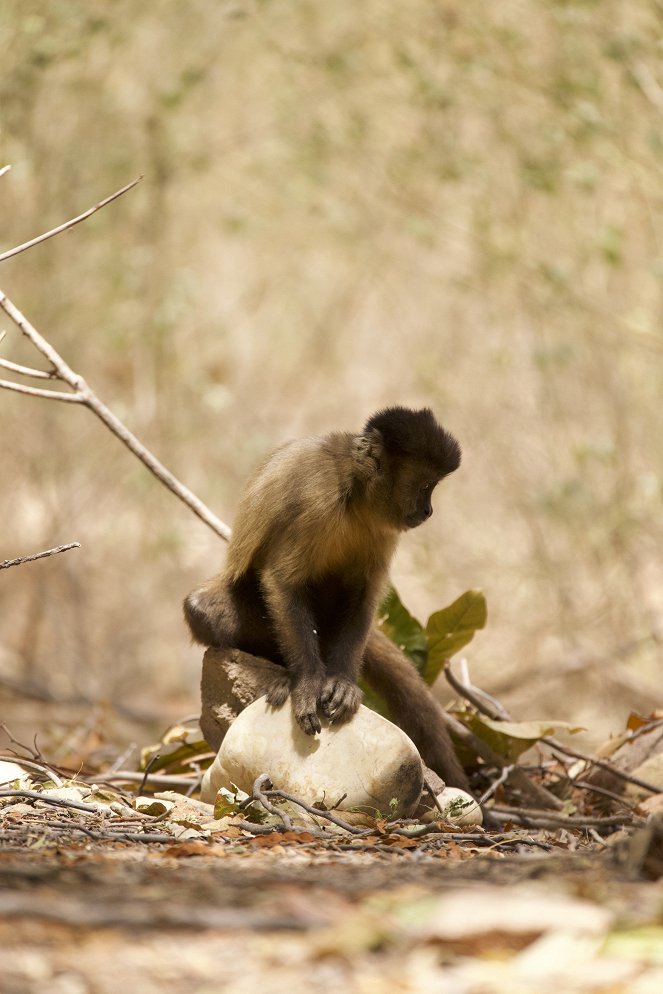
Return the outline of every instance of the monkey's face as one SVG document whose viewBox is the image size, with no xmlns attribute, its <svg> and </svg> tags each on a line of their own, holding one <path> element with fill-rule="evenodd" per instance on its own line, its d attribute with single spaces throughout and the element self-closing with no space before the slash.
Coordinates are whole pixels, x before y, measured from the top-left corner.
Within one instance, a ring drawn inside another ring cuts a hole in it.
<svg viewBox="0 0 663 994">
<path fill-rule="evenodd" d="M 403 530 L 414 528 L 426 521 L 433 513 L 431 498 L 434 489 L 438 482 L 437 476 L 432 476 L 429 468 L 406 460 L 396 469 L 393 492 L 393 505 L 398 527 Z"/>
</svg>

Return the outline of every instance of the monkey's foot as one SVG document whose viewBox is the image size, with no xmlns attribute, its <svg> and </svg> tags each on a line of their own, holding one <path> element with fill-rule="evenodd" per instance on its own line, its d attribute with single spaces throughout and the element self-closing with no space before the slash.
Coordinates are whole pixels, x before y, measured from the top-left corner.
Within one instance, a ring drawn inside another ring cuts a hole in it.
<svg viewBox="0 0 663 994">
<path fill-rule="evenodd" d="M 340 723 L 349 720 L 357 711 L 362 701 L 362 692 L 354 682 L 345 677 L 329 677 L 326 681 L 320 698 L 320 702 L 323 713 L 331 722 Z"/>
<path fill-rule="evenodd" d="M 271 706 L 276 708 L 282 706 L 287 699 L 290 693 L 290 685 L 288 673 L 284 671 L 283 675 L 279 675 L 274 678 L 266 692 L 266 697 L 267 701 Z"/>
</svg>

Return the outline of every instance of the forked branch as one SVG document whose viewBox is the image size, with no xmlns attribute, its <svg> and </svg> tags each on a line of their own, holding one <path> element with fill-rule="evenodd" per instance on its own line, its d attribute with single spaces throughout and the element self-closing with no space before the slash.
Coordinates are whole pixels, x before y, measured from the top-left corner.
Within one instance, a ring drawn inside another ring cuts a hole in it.
<svg viewBox="0 0 663 994">
<path fill-rule="evenodd" d="M 81 376 L 73 370 L 53 347 L 37 330 L 13 302 L 0 289 L 0 307 L 48 362 L 51 368 L 39 370 L 0 359 L 0 367 L 19 375 L 40 379 L 56 380 L 67 385 L 72 392 L 45 389 L 23 385 L 12 380 L 0 379 L 0 388 L 49 400 L 83 405 L 93 412 L 128 449 L 169 489 L 218 535 L 227 540 L 231 536 L 230 528 L 213 513 L 196 495 L 179 481 L 139 440 L 100 399 Z M 140 180 L 135 180 L 79 216 L 23 244 L 0 255 L 0 261 L 25 250 L 58 234 L 85 219 L 135 186 Z"/>
</svg>

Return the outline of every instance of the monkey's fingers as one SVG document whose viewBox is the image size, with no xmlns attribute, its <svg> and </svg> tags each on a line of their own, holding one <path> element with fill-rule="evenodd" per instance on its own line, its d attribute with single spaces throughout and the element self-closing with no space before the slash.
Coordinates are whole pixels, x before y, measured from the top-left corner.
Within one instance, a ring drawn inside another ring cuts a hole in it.
<svg viewBox="0 0 663 994">
<path fill-rule="evenodd" d="M 357 711 L 362 701 L 362 693 L 354 682 L 344 677 L 332 677 L 327 680 L 321 696 L 321 704 L 324 715 L 333 722 L 341 722 L 349 720 Z"/>
<path fill-rule="evenodd" d="M 302 731 L 309 736 L 313 736 L 321 732 L 321 723 L 316 710 L 302 713 L 295 712 L 296 719 Z"/>
</svg>

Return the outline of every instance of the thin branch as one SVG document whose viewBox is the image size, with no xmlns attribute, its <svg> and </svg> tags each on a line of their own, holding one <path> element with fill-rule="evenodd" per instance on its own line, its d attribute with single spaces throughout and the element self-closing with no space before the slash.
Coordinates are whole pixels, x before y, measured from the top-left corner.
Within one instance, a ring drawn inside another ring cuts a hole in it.
<svg viewBox="0 0 663 994">
<path fill-rule="evenodd" d="M 596 758 L 563 744 L 551 737 L 543 737 L 539 741 L 552 749 L 569 757 L 581 760 L 605 770 L 617 778 L 633 784 L 653 794 L 660 793 L 660 788 L 619 769 L 608 761 Z M 491 697 L 491 705 L 487 704 L 484 693 L 478 688 L 461 683 L 453 673 L 450 663 L 446 661 L 444 668 L 445 676 L 453 689 L 470 702 L 477 710 L 493 720 L 512 720 L 509 711 L 498 701 Z M 635 734 L 641 734 L 646 727 L 644 727 Z"/>
<path fill-rule="evenodd" d="M 488 788 L 479 799 L 478 803 L 483 808 L 485 803 L 509 777 L 514 767 L 512 764 L 503 768 L 498 778 L 492 782 Z"/>
<path fill-rule="evenodd" d="M 510 765 L 507 759 L 495 751 L 485 742 L 473 733 L 460 721 L 448 713 L 443 711 L 445 722 L 453 734 L 477 754 L 487 764 L 501 770 Z M 525 796 L 542 808 L 559 810 L 563 807 L 563 803 L 544 787 L 537 784 L 529 779 L 523 770 L 519 766 L 514 765 L 507 780 Z"/>
<path fill-rule="evenodd" d="M 444 675 L 450 685 L 458 694 L 469 702 L 481 713 L 494 720 L 509 720 L 508 713 L 504 707 L 492 697 L 470 683 L 461 681 L 455 676 L 449 660 L 444 661 Z"/>
<path fill-rule="evenodd" d="M 12 762 L 23 768 L 29 769 L 42 774 L 52 781 L 55 787 L 62 787 L 64 784 L 56 772 L 46 765 L 32 761 L 26 759 L 17 755 L 5 754 L 0 754 L 0 761 Z M 3 781 L 6 783 L 12 781 Z"/>
<path fill-rule="evenodd" d="M 1 177 L 11 170 L 12 166 L 11 165 L 11 163 L 0 168 L 0 177 Z"/>
<path fill-rule="evenodd" d="M 26 242 L 0 254 L 0 262 L 12 257 L 70 228 L 86 219 L 136 186 L 144 178 L 141 176 L 78 216 Z"/>
<path fill-rule="evenodd" d="M 83 397 L 77 393 L 69 394 L 63 392 L 46 390 L 27 386 L 2 379 L 0 379 L 0 388 L 32 396 L 59 401 L 78 404 L 86 403 Z"/>
<path fill-rule="evenodd" d="M 600 828 L 614 828 L 626 823 L 633 824 L 644 824 L 644 819 L 634 822 L 630 814 L 600 817 L 569 816 L 544 810 L 503 807 L 492 807 L 488 809 L 491 815 L 500 821 L 515 821 L 526 826 L 558 828 L 564 827 L 573 829 Z"/>
<path fill-rule="evenodd" d="M 0 358 L 0 367 L 19 374 L 36 378 L 47 379 L 51 380 L 57 378 L 57 374 L 54 370 L 48 371 L 35 369 L 18 364 L 2 358 Z M 5 334 L 4 331 L 0 337 L 0 343 Z"/>
<path fill-rule="evenodd" d="M 653 794 L 661 793 L 661 788 L 620 769 L 608 761 L 594 757 L 569 747 L 551 738 L 544 738 L 540 741 L 560 753 L 585 762 L 593 766 L 601 768 L 616 778 L 635 785 Z"/>
<path fill-rule="evenodd" d="M 253 799 L 259 802 L 266 811 L 271 814 L 280 818 L 286 830 L 292 830 L 293 824 L 291 819 L 288 814 L 281 810 L 270 802 L 265 792 L 271 788 L 271 782 L 268 774 L 261 774 L 254 783 L 252 793 Z"/>
<path fill-rule="evenodd" d="M 0 798 L 9 798 L 24 799 L 34 801 L 39 801 L 51 806 L 70 808 L 83 811 L 88 813 L 97 814 L 103 813 L 100 809 L 100 805 L 92 805 L 77 801 L 61 798 L 54 797 L 42 792 L 31 790 L 12 790 L 0 789 Z"/>
<path fill-rule="evenodd" d="M 80 543 L 74 542 L 24 557 L 20 557 L 16 559 L 0 562 L 0 569 L 3 569 L 44 558 L 67 551 L 74 548 L 80 548 Z"/>
<path fill-rule="evenodd" d="M 181 483 L 137 438 L 96 395 L 82 377 L 74 371 L 0 289 L 0 306 L 39 352 L 50 362 L 60 379 L 68 384 L 75 391 L 73 395 L 27 387 L 0 379 L 0 387 L 49 399 L 81 403 L 88 407 L 152 473 L 218 535 L 227 540 L 232 532 L 195 494 Z"/>
</svg>

